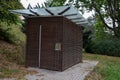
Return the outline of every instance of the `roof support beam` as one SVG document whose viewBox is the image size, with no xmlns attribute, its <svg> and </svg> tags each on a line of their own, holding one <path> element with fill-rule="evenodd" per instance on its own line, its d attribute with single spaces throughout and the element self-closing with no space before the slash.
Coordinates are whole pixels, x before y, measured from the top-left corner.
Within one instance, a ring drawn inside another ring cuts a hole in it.
<svg viewBox="0 0 120 80">
<path fill-rule="evenodd" d="M 70 9 L 70 7 L 67 8 L 61 12 L 57 14 L 60 15 L 61 15 Z"/>
<path fill-rule="evenodd" d="M 41 16 L 36 12 L 35 12 L 30 9 L 29 11 L 37 16 Z"/>
<path fill-rule="evenodd" d="M 49 14 L 54 15 L 54 13 L 53 13 L 47 9 L 45 9 Z"/>
</svg>

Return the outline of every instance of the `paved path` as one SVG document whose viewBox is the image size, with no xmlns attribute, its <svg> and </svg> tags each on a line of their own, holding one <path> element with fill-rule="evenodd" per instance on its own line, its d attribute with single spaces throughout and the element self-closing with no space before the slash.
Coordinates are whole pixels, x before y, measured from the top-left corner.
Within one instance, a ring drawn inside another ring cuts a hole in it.
<svg viewBox="0 0 120 80">
<path fill-rule="evenodd" d="M 98 61 L 93 61 L 83 60 L 83 63 L 80 63 L 62 72 L 48 70 L 36 68 L 28 68 L 28 70 L 34 70 L 38 72 L 38 73 L 33 75 L 29 75 L 29 74 L 24 77 L 28 80 L 84 80 L 85 76 L 89 74 L 90 72 L 90 70 L 91 72 L 96 65 L 97 65 Z"/>
</svg>

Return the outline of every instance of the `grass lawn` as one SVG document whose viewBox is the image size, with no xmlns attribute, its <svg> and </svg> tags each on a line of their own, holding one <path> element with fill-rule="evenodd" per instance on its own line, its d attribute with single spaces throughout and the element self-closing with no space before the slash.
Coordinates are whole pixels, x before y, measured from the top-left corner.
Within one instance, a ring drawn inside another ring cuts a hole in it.
<svg viewBox="0 0 120 80">
<path fill-rule="evenodd" d="M 99 61 L 99 63 L 95 68 L 93 72 L 96 72 L 94 73 L 98 74 L 102 76 L 102 79 L 85 79 L 88 80 L 120 80 L 120 57 L 114 57 L 102 55 L 95 54 L 83 53 L 83 59 L 90 60 L 95 60 Z M 93 77 L 96 75 L 92 75 Z"/>
</svg>

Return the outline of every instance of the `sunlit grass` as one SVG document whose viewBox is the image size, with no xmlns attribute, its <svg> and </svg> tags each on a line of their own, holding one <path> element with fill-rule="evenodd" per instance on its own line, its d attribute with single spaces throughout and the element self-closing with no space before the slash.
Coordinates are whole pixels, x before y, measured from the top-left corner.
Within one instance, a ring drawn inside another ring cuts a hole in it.
<svg viewBox="0 0 120 80">
<path fill-rule="evenodd" d="M 91 60 L 95 60 L 99 61 L 98 65 L 95 67 L 94 71 L 102 76 L 104 80 L 120 80 L 120 57 L 113 57 L 104 55 L 100 55 L 94 54 L 84 53 L 83 56 L 84 59 Z"/>
</svg>

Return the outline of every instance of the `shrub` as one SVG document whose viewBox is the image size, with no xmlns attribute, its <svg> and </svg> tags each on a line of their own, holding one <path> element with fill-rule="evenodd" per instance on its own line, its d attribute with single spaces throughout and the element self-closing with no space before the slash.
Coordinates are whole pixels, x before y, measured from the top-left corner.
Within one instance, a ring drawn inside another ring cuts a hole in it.
<svg viewBox="0 0 120 80">
<path fill-rule="evenodd" d="M 9 25 L 4 22 L 1 22 L 0 25 L 0 39 L 4 40 L 8 42 L 17 44 L 21 43 L 25 43 L 25 34 L 21 32 L 21 27 L 17 25 L 13 24 Z"/>
<path fill-rule="evenodd" d="M 90 45 L 91 47 L 92 45 L 92 32 L 91 31 L 87 31 L 83 33 L 83 48 L 84 48 L 86 52 L 92 52 L 91 49 Z"/>
<path fill-rule="evenodd" d="M 117 38 L 113 39 L 109 39 L 99 40 L 95 40 L 92 42 L 92 46 L 88 46 L 91 47 L 88 49 L 91 49 L 91 52 L 94 53 L 107 55 L 114 56 L 120 56 L 120 39 L 115 39 Z"/>
</svg>

